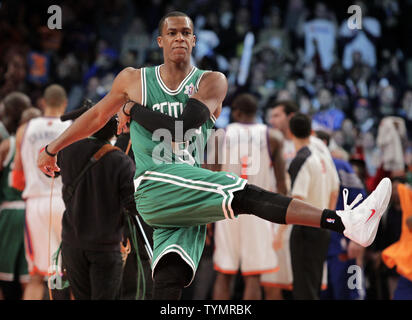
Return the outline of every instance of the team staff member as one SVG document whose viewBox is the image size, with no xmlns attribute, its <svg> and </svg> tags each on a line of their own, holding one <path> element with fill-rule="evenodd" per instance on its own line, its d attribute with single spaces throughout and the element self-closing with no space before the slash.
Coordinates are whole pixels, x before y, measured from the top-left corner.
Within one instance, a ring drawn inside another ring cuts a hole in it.
<svg viewBox="0 0 412 320">
<path fill-rule="evenodd" d="M 133 177 L 135 169 L 133 161 L 121 150 L 112 146 L 109 142 L 115 134 L 117 127 L 117 120 L 113 117 L 104 127 L 90 137 L 77 142 L 63 149 L 58 156 L 58 163 L 60 167 L 63 186 L 63 197 L 66 209 L 63 215 L 62 224 L 62 261 L 67 271 L 67 276 L 75 299 L 81 300 L 114 299 L 119 298 L 119 291 L 122 278 L 123 263 L 120 248 L 123 232 L 123 215 L 125 207 L 136 213 L 133 195 Z M 100 153 L 96 163 L 83 172 L 84 168 L 90 163 L 90 159 L 99 151 Z M 81 111 L 87 111 L 85 106 Z M 74 113 L 79 116 L 80 111 Z"/>
<path fill-rule="evenodd" d="M 274 245 L 279 261 L 279 272 L 262 275 L 262 285 L 264 286 L 266 295 L 269 299 L 282 299 L 281 289 L 291 291 L 293 288 L 293 276 L 291 264 L 290 243 L 290 236 L 293 226 L 289 225 L 279 225 L 275 236 Z M 286 100 L 273 103 L 270 113 L 269 121 L 272 126 L 280 130 L 284 136 L 284 158 L 288 169 L 296 153 L 295 147 L 292 138 L 292 134 L 290 128 L 290 120 L 298 110 L 298 106 L 292 101 Z M 338 198 L 339 182 L 339 178 L 329 150 L 322 141 L 313 135 L 310 135 L 308 148 L 321 157 L 327 172 L 328 184 L 333 186 L 331 193 L 330 202 L 328 206 L 329 209 L 334 209 Z M 327 284 L 326 272 L 322 283 L 322 287 Z M 288 179 L 290 181 L 289 175 L 287 175 Z"/>
<path fill-rule="evenodd" d="M 294 144 L 297 151 L 296 156 L 292 161 L 288 170 L 291 178 L 291 196 L 295 198 L 300 199 L 319 207 L 329 207 L 334 186 L 329 183 L 328 172 L 325 161 L 318 153 L 313 151 L 309 148 L 311 132 L 311 119 L 306 115 L 297 113 L 290 119 L 290 128 Z M 323 270 L 323 266 L 326 259 L 330 236 L 329 230 L 318 229 L 307 226 L 293 226 L 290 241 L 291 256 L 293 275 L 293 299 L 318 300 L 321 288 Z"/>
</svg>

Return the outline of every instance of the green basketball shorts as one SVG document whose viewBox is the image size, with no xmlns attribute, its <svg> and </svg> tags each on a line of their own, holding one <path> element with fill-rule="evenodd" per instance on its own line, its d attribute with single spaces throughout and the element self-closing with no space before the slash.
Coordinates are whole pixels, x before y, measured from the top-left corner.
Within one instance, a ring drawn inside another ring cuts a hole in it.
<svg viewBox="0 0 412 320">
<path fill-rule="evenodd" d="M 146 171 L 140 176 L 135 179 L 135 197 L 137 209 L 139 213 L 148 225 L 154 227 L 153 239 L 154 243 L 152 265 L 153 274 L 159 260 L 168 253 L 173 252 L 177 253 L 193 270 L 193 279 L 202 254 L 206 233 L 206 225 L 220 220 L 236 218 L 231 205 L 235 191 L 242 190 L 248 181 L 231 173 L 223 172 L 215 172 L 186 164 L 163 164 Z"/>
<path fill-rule="evenodd" d="M 231 206 L 234 191 L 242 190 L 248 181 L 231 173 L 223 172 L 215 172 L 186 164 L 163 164 L 150 171 L 149 170 L 135 180 L 135 197 L 137 209 L 146 223 L 154 227 L 187 227 L 207 224 L 224 219 L 234 219 L 235 215 Z"/>
<path fill-rule="evenodd" d="M 7 281 L 13 281 L 15 280 L 24 283 L 28 282 L 29 278 L 28 266 L 25 255 L 24 240 L 25 208 L 24 210 L 24 201 L 17 201 L 13 202 L 1 203 L 0 208 L 0 280 Z"/>
</svg>

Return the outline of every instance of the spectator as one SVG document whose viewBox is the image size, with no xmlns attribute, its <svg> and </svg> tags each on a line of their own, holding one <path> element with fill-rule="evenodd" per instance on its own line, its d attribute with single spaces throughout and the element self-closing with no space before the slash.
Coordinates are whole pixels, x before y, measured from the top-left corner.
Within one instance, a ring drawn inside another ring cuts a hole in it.
<svg viewBox="0 0 412 320">
<path fill-rule="evenodd" d="M 14 91 L 24 91 L 27 86 L 25 80 L 27 72 L 26 67 L 26 60 L 24 55 L 24 51 L 20 48 L 10 48 L 2 58 L 1 65 L 2 65 L 0 75 L 0 99 L 2 99 L 8 94 Z"/>
<path fill-rule="evenodd" d="M 314 11 L 314 16 L 303 23 L 302 30 L 302 36 L 304 37 L 305 45 L 305 62 L 307 63 L 311 61 L 319 54 L 320 63 L 319 67 L 324 71 L 328 71 L 331 67 L 335 60 L 336 40 L 336 19 L 323 2 L 317 2 Z"/>
<path fill-rule="evenodd" d="M 109 1 L 105 0 L 97 8 L 96 16 L 98 21 L 97 26 L 97 30 L 100 37 L 107 42 L 109 47 L 113 48 L 113 51 L 120 52 L 121 47 L 122 35 L 126 33 L 129 27 L 132 22 L 135 11 L 134 3 L 130 0 L 119 0 Z M 100 22 L 104 21 L 104 23 Z"/>
<path fill-rule="evenodd" d="M 405 91 L 401 102 L 403 111 L 404 111 L 406 118 L 408 121 L 412 121 L 412 90 L 410 89 L 409 89 Z"/>
<path fill-rule="evenodd" d="M 196 34 L 197 40 L 195 55 L 196 61 L 200 61 L 204 56 L 211 57 L 215 55 L 215 49 L 219 46 L 220 42 L 219 36 L 218 36 L 220 29 L 218 17 L 216 13 L 212 11 L 207 14 L 206 17 L 198 16 L 196 21 L 204 20 L 204 26 L 197 26 Z"/>
<path fill-rule="evenodd" d="M 125 67 L 129 66 L 134 67 L 141 67 L 146 60 L 146 56 L 150 46 L 150 38 L 147 32 L 146 27 L 144 23 L 141 18 L 137 17 L 133 21 L 127 33 L 123 35 L 122 40 L 120 52 L 120 59 L 123 66 Z"/>
<path fill-rule="evenodd" d="M 384 117 L 379 126 L 377 140 L 376 139 L 377 145 L 380 149 L 382 158 L 382 169 L 390 173 L 391 176 L 404 176 L 405 172 L 405 164 L 404 151 L 406 136 L 406 127 L 403 119 L 398 117 Z"/>
<path fill-rule="evenodd" d="M 406 184 L 397 184 L 398 199 L 402 212 L 402 227 L 400 239 L 385 249 L 382 253 L 383 262 L 390 268 L 396 267 L 396 270 L 400 275 L 396 288 L 393 295 L 394 300 L 412 300 L 412 249 L 411 245 L 412 235 L 412 221 L 411 217 L 412 209 L 412 192 L 410 187 Z"/>
<path fill-rule="evenodd" d="M 221 41 L 219 47 L 217 49 L 219 53 L 228 58 L 232 57 L 236 57 L 240 58 L 242 53 L 243 43 L 245 37 L 247 32 L 251 31 L 251 27 L 250 14 L 249 10 L 245 7 L 241 7 L 236 10 L 235 15 L 232 26 L 230 28 L 222 30 L 221 37 L 226 41 Z"/>
<path fill-rule="evenodd" d="M 353 53 L 357 51 L 361 54 L 361 58 L 363 62 L 374 68 L 376 67 L 377 61 L 376 49 L 378 41 L 381 36 L 381 24 L 376 18 L 369 16 L 367 8 L 363 2 L 358 1 L 354 4 L 361 8 L 362 20 L 362 29 L 350 29 L 348 26 L 348 20 L 344 20 L 341 25 L 339 31 L 339 36 L 344 44 L 343 58 L 342 59 L 344 68 L 348 70 L 354 65 L 353 57 Z"/>
<path fill-rule="evenodd" d="M 257 50 L 261 47 L 267 47 L 275 50 L 280 57 L 288 59 L 292 59 L 293 57 L 290 46 L 288 34 L 281 26 L 281 14 L 279 8 L 275 7 L 271 7 L 269 14 L 262 19 L 265 21 L 264 27 L 260 30 L 257 43 L 254 50 Z"/>
<path fill-rule="evenodd" d="M 288 1 L 288 6 L 286 10 L 286 15 L 284 25 L 285 29 L 291 34 L 293 35 L 296 31 L 296 27 L 299 23 L 300 20 L 307 15 L 307 10 L 305 6 L 305 1 L 303 0 L 290 0 L 292 1 Z"/>
</svg>

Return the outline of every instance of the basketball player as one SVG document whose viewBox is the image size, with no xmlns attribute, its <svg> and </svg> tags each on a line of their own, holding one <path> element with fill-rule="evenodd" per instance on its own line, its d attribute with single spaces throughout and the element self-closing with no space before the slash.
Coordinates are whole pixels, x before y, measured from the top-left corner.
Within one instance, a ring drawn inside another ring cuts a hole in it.
<svg viewBox="0 0 412 320">
<path fill-rule="evenodd" d="M 217 152 L 224 160 L 220 168 L 224 171 L 232 172 L 266 190 L 273 191 L 278 187 L 282 194 L 286 194 L 285 175 L 285 166 L 282 157 L 282 137 L 280 132 L 274 129 L 269 129 L 266 125 L 256 123 L 257 102 L 253 95 L 247 94 L 241 94 L 234 99 L 232 106 L 232 116 L 235 122 L 227 126 L 222 149 Z M 245 285 L 243 300 L 261 299 L 260 274 L 276 271 L 277 264 L 275 252 L 272 248 L 272 223 L 252 215 L 243 215 L 235 220 L 223 220 L 215 223 L 215 236 L 214 267 L 218 272 L 215 284 L 213 297 L 215 300 L 230 299 L 231 295 L 230 288 L 234 277 L 240 268 Z"/>
<path fill-rule="evenodd" d="M 11 174 L 13 166 L 16 148 L 15 135 L 20 120 L 24 111 L 30 109 L 31 103 L 28 96 L 19 92 L 14 92 L 7 95 L 2 102 L 2 116 L 6 114 L 9 119 L 15 119 L 15 121 L 8 121 L 6 122 L 10 136 L 0 143 L 0 282 L 0 287 L 5 299 L 11 299 L 13 295 L 10 288 L 14 287 L 12 282 L 21 284 L 21 289 L 23 289 L 29 279 L 27 264 L 24 252 L 24 224 L 25 204 L 22 198 L 21 192 L 11 187 Z M 20 292 L 20 288 L 16 289 Z"/>
<path fill-rule="evenodd" d="M 278 260 L 279 271 L 273 273 L 263 274 L 261 277 L 261 284 L 264 288 L 265 294 L 265 298 L 269 300 L 279 300 L 283 299 L 282 290 L 292 291 L 293 285 L 293 278 L 290 253 L 289 240 L 292 229 L 292 225 L 278 225 L 275 233 L 274 246 Z M 290 131 L 289 124 L 290 119 L 298 110 L 297 106 L 293 101 L 284 100 L 273 103 L 269 111 L 269 116 L 268 123 L 274 128 L 280 131 L 283 135 L 283 158 L 285 162 L 285 168 L 288 169 L 291 162 L 295 155 L 295 150 Z M 286 175 L 287 186 L 290 190 L 290 176 Z"/>
<path fill-rule="evenodd" d="M 390 179 L 384 179 L 373 194 L 353 212 L 322 210 L 300 201 L 269 192 L 250 184 L 246 180 L 226 172 L 213 172 L 200 167 L 200 158 L 215 120 L 220 115 L 222 103 L 227 91 L 227 81 L 224 75 L 218 72 L 206 72 L 191 65 L 191 52 L 197 40 L 193 33 L 193 22 L 185 13 L 171 12 L 160 20 L 159 27 L 158 45 L 163 49 L 164 65 L 140 69 L 126 68 L 115 78 L 110 92 L 99 102 L 75 121 L 64 133 L 47 145 L 38 158 L 38 167 L 44 172 L 52 176 L 60 169 L 56 164 L 56 156 L 59 151 L 74 142 L 91 135 L 102 127 L 117 112 L 119 119 L 118 131 L 122 131 L 131 117 L 130 132 L 136 162 L 135 195 L 137 209 L 146 223 L 155 228 L 154 235 L 154 248 L 152 265 L 154 281 L 154 299 L 179 299 L 183 286 L 188 286 L 192 281 L 203 249 L 206 232 L 206 224 L 227 218 L 232 220 L 239 214 L 250 213 L 275 223 L 299 224 L 332 229 L 344 233 L 366 247 L 374 240 L 376 228 L 389 200 L 391 187 Z M 368 224 L 364 224 L 372 209 L 374 213 Z"/>
<path fill-rule="evenodd" d="M 67 104 L 67 97 L 64 88 L 59 85 L 54 84 L 47 87 L 44 92 L 44 113 L 42 117 L 38 117 L 19 127 L 16 136 L 16 142 L 17 148 L 16 152 L 15 165 L 13 172 L 13 185 L 16 189 L 23 190 L 23 197 L 26 202 L 26 222 L 25 239 L 26 257 L 28 264 L 30 276 L 30 280 L 24 292 L 23 299 L 28 300 L 42 300 L 44 292 L 44 279 L 51 264 L 50 257 L 57 249 L 61 241 L 61 221 L 64 209 L 64 205 L 61 194 L 62 184 L 60 177 L 55 178 L 51 191 L 51 180 L 38 169 L 36 164 L 39 153 L 42 148 L 65 130 L 71 124 L 62 122 L 59 118 L 64 112 Z M 50 218 L 52 225 L 49 234 Z M 53 204 L 50 209 L 50 200 Z M 51 192 L 54 194 L 51 200 Z M 50 249 L 49 246 L 49 237 L 50 235 Z"/>
</svg>

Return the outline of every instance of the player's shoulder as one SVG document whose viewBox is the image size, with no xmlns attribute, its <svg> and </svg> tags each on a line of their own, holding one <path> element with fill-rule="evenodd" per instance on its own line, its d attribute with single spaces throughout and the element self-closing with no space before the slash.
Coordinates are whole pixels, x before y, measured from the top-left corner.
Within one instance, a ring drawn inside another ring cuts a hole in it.
<svg viewBox="0 0 412 320">
<path fill-rule="evenodd" d="M 30 123 L 31 124 L 38 118 L 34 118 L 32 119 L 31 119 L 27 122 L 23 124 L 21 124 L 18 128 L 16 132 L 16 139 L 17 141 L 21 141 L 24 136 L 24 134 Z"/>
<path fill-rule="evenodd" d="M 223 100 L 227 92 L 228 82 L 225 75 L 218 71 L 211 71 L 203 73 L 198 85 L 199 91 L 204 90 L 209 94 L 213 94 L 215 97 L 219 97 Z M 214 115 L 217 117 L 220 113 Z"/>
<path fill-rule="evenodd" d="M 10 145 L 10 139 L 11 139 L 10 137 L 1 141 L 0 146 L 0 166 L 1 168 L 1 164 L 9 151 Z"/>
<path fill-rule="evenodd" d="M 269 139 L 271 139 L 275 140 L 280 143 L 283 143 L 284 139 L 282 132 L 278 129 L 271 127 L 267 126 L 267 128 Z"/>
<path fill-rule="evenodd" d="M 127 67 L 120 71 L 117 77 L 120 79 L 126 79 L 139 78 L 140 80 L 141 73 L 141 69 L 139 68 Z"/>
<path fill-rule="evenodd" d="M 126 67 L 118 73 L 112 85 L 111 92 L 118 92 L 122 94 L 126 94 L 133 99 L 133 96 L 136 101 L 140 98 L 135 96 L 136 94 L 135 90 L 140 86 L 141 80 L 141 69 L 137 69 L 132 67 Z"/>
<path fill-rule="evenodd" d="M 202 76 L 201 82 L 202 81 L 227 81 L 226 77 L 222 72 L 218 71 L 214 71 L 206 70 Z"/>
</svg>

